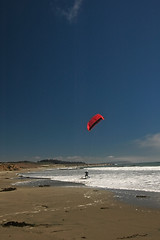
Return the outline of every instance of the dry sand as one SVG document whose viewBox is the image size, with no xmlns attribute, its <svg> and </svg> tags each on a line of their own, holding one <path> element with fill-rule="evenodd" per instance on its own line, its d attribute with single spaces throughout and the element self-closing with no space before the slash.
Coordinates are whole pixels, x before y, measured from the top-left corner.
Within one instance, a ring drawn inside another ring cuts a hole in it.
<svg viewBox="0 0 160 240">
<path fill-rule="evenodd" d="M 132 206 L 119 202 L 113 198 L 111 193 L 106 191 L 80 187 L 33 187 L 16 187 L 16 190 L 12 191 L 0 191 L 0 235 L 2 240 L 33 240 L 46 240 L 50 239 L 55 240 L 78 240 L 82 239 L 95 240 L 112 240 L 123 239 L 160 240 L 160 210 L 156 209 L 143 208 Z M 14 187 L 10 184 L 16 180 L 14 179 L 16 172 L 5 172 L 0 172 L 0 189 L 11 187 Z"/>
</svg>

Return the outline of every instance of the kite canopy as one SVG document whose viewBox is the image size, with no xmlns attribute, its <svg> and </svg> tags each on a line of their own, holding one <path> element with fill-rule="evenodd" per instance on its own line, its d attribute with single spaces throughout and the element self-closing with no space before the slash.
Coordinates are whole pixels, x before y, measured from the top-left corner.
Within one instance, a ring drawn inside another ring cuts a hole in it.
<svg viewBox="0 0 160 240">
<path fill-rule="evenodd" d="M 98 114 L 95 114 L 97 115 L 93 116 L 87 124 L 87 128 L 89 132 L 96 124 L 102 120 L 104 120 L 104 117 L 102 115 Z"/>
</svg>

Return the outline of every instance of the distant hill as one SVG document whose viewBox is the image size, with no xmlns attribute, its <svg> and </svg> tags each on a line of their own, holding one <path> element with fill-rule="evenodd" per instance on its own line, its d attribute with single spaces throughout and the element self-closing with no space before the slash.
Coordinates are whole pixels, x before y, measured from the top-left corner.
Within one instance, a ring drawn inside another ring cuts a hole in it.
<svg viewBox="0 0 160 240">
<path fill-rule="evenodd" d="M 69 165 L 86 165 L 86 163 L 82 162 L 77 162 L 63 161 L 55 159 L 43 159 L 45 160 L 41 160 L 37 162 L 24 161 L 12 162 L 0 162 L 0 171 L 17 171 L 23 169 L 32 168 L 36 168 L 43 165 L 48 165 L 52 164 L 54 165 L 58 164 Z"/>
<path fill-rule="evenodd" d="M 86 163 L 85 162 L 75 161 L 73 162 L 69 161 L 65 161 L 54 159 L 46 159 L 38 161 L 38 163 L 45 164 L 65 164 L 76 165 L 74 164 L 79 165 L 83 165 L 81 164 L 85 165 Z"/>
</svg>

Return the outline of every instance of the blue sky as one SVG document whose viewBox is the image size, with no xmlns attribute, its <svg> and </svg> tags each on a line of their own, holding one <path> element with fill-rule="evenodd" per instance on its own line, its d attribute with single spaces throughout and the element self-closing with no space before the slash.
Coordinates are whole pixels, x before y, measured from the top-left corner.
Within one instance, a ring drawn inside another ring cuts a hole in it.
<svg viewBox="0 0 160 240">
<path fill-rule="evenodd" d="M 25 0 L 0 0 L 0 31 L 1 35 L 0 42 L 1 49 L 0 60 L 0 109 L 1 113 L 0 124 L 0 161 L 12 161 L 27 160 L 34 161 L 46 158 L 56 158 L 66 160 L 77 160 L 89 162 L 101 162 L 127 160 L 134 161 L 160 161 L 160 46 L 160 2 L 156 0 L 136 0 L 132 1 L 124 0 L 94 0 L 90 1 L 84 0 L 41 0 L 37 1 Z M 100 122 L 91 132 L 87 131 L 87 122 L 96 113 L 102 114 L 106 120 Z"/>
</svg>

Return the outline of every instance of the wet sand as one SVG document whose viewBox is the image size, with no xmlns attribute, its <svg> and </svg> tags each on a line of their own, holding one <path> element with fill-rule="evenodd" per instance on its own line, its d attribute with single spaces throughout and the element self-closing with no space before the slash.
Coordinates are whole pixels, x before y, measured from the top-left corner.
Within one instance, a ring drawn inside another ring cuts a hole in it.
<svg viewBox="0 0 160 240">
<path fill-rule="evenodd" d="M 126 239 L 135 239 L 156 240 L 160 239 L 160 210 L 158 209 L 143 208 L 134 206 L 117 201 L 113 196 L 113 194 L 107 191 L 81 187 L 54 187 L 50 186 L 38 187 L 16 187 L 16 189 L 12 191 L 0 191 L 0 235 L 3 240 L 13 239 L 33 240 L 49 239 L 60 240 L 78 240 L 83 239 L 98 240 L 109 239 L 107 240 Z M 12 187 L 11 183 L 17 181 L 15 178 L 16 172 L 5 172 L 0 172 L 0 189 Z"/>
</svg>

